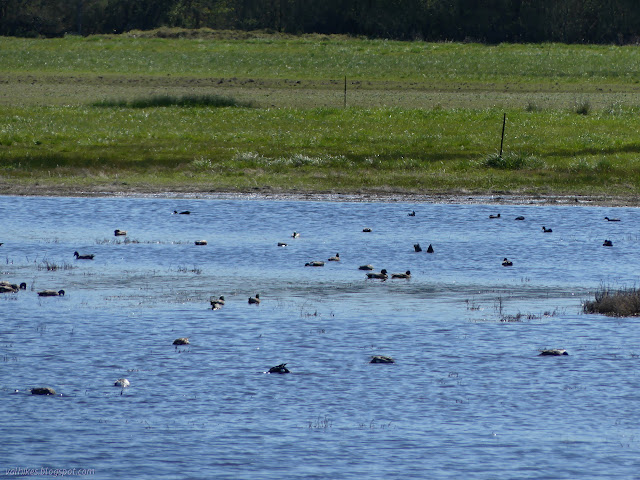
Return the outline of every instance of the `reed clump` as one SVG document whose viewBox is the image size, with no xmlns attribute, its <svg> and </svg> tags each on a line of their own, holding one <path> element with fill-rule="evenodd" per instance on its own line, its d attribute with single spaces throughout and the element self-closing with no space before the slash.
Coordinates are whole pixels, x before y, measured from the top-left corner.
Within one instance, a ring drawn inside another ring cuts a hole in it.
<svg viewBox="0 0 640 480">
<path fill-rule="evenodd" d="M 592 313 L 603 314 L 609 316 L 627 317 L 640 315 L 640 289 L 636 287 L 628 288 L 611 289 L 608 287 L 601 287 L 595 294 L 595 300 L 584 302 L 583 307 L 584 313 Z"/>
</svg>

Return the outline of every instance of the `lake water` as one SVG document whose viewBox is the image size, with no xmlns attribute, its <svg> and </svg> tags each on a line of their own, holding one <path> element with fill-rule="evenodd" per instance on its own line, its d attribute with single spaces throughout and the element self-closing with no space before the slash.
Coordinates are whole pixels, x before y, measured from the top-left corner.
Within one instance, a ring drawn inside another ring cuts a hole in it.
<svg viewBox="0 0 640 480">
<path fill-rule="evenodd" d="M 89 474 L 94 478 L 339 479 L 387 479 L 640 478 L 640 320 L 582 314 L 581 306 L 601 285 L 632 286 L 640 284 L 640 209 L 582 206 L 405 203 L 275 200 L 256 198 L 80 198 L 0 197 L 0 280 L 28 283 L 25 291 L 0 296 L 0 476 L 11 476 L 20 469 Z M 368 280 L 358 266 L 365 264 L 393 272 L 412 271 L 411 279 Z M 566 348 L 570 356 L 539 357 L 539 349 Z M 211 296 L 225 295 L 226 306 L 213 312 L 208 304 Z M 305 268 L 306 261 L 326 260 L 338 252 L 342 261 Z M 393 356 L 395 364 L 369 364 L 372 354 Z M 286 363 L 291 375 L 264 374 L 271 366 Z M 57 396 L 30 395 L 29 388 L 54 387 Z M 65 297 L 38 297 L 42 289 L 66 290 Z M 122 376 L 131 380 L 129 389 L 112 386 Z M 94 260 L 74 260 L 73 252 L 96 255 Z M 192 344 L 175 348 L 172 341 L 187 336 Z M 257 307 L 246 300 L 258 292 L 263 302 Z M 114 237 L 115 228 L 129 231 L 127 237 Z M 501 267 L 504 256 L 513 261 L 513 267 Z M 613 241 L 612 249 L 601 246 L 605 238 Z M 413 243 L 420 243 L 424 252 L 414 253 Z M 173 211 L 190 210 L 192 215 L 173 215 Z M 604 216 L 621 218 L 620 222 L 605 222 Z"/>
</svg>

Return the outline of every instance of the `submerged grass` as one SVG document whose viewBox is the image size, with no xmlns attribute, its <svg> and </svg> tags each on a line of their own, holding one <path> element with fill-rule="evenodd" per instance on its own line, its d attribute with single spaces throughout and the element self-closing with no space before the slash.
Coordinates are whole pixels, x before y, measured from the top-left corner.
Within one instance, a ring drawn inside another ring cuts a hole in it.
<svg viewBox="0 0 640 480">
<path fill-rule="evenodd" d="M 595 294 L 595 300 L 583 302 L 583 311 L 586 313 L 593 313 L 602 314 L 610 316 L 627 317 L 640 315 L 640 289 L 635 287 L 614 289 L 602 286 Z"/>
</svg>

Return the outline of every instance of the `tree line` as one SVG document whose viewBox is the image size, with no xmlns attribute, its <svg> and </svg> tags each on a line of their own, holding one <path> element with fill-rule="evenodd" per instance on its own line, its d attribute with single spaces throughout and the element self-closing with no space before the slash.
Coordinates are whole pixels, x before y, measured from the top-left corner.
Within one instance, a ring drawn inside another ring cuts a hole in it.
<svg viewBox="0 0 640 480">
<path fill-rule="evenodd" d="M 515 42 L 613 43 L 622 44 L 637 43 L 640 38 L 640 8 L 637 0 L 0 0 L 0 36 L 53 37 L 74 33 L 83 35 L 127 32 L 131 30 L 150 30 L 161 27 L 201 28 L 275 31 L 295 34 L 312 33 L 353 35 L 404 40 L 449 41 L 470 41 L 486 43 Z"/>
</svg>

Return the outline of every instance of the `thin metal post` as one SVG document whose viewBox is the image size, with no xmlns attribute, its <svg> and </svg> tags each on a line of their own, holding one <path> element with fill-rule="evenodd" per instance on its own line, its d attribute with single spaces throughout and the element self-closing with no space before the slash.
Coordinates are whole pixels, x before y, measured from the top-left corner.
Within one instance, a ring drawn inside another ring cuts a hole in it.
<svg viewBox="0 0 640 480">
<path fill-rule="evenodd" d="M 503 148 L 504 137 L 506 120 L 506 113 L 504 113 L 503 122 L 501 139 L 500 152 L 499 157 L 502 158 Z"/>
<path fill-rule="evenodd" d="M 343 107 L 346 108 L 347 104 L 347 78 L 345 75 L 344 80 L 344 100 Z"/>
</svg>

